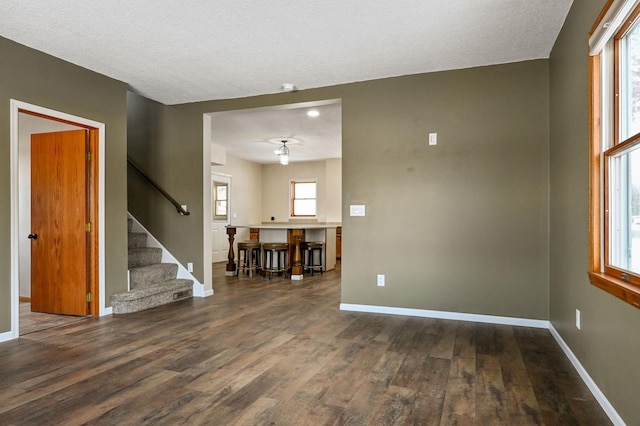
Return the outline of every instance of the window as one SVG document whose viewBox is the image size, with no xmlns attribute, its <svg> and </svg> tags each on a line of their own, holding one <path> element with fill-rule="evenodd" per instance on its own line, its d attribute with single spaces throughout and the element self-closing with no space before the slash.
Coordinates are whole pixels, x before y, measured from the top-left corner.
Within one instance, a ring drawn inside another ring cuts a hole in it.
<svg viewBox="0 0 640 426">
<path fill-rule="evenodd" d="M 589 41 L 591 58 L 591 118 L 590 243 L 589 275 L 591 283 L 640 308 L 640 18 L 640 0 L 615 0 L 608 2 L 592 31 Z"/>
<path fill-rule="evenodd" d="M 228 184 L 218 182 L 214 182 L 213 189 L 213 193 L 214 209 L 213 213 L 214 215 L 213 220 L 227 220 L 228 216 Z"/>
<path fill-rule="evenodd" d="M 290 217 L 305 217 L 309 218 L 316 217 L 317 197 L 317 180 L 307 179 L 303 180 L 290 180 Z"/>
</svg>

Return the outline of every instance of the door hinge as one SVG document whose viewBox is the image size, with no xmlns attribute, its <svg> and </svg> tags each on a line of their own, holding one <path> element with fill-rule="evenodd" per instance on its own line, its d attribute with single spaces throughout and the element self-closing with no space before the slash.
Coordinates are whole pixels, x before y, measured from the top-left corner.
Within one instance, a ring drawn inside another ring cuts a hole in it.
<svg viewBox="0 0 640 426">
<path fill-rule="evenodd" d="M 92 154 L 90 151 L 86 153 L 86 155 L 87 161 L 91 161 L 92 159 Z"/>
<path fill-rule="evenodd" d="M 91 223 L 89 222 L 90 223 L 86 223 L 85 228 L 86 232 L 91 232 Z"/>
<path fill-rule="evenodd" d="M 92 301 L 92 293 L 88 292 L 90 293 L 87 293 L 86 300 L 87 303 L 91 303 Z"/>
</svg>

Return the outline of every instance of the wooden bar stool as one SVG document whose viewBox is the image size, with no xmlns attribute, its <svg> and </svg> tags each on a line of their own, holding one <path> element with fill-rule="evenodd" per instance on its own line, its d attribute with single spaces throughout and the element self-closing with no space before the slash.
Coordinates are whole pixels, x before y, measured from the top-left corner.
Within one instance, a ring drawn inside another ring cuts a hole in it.
<svg viewBox="0 0 640 426">
<path fill-rule="evenodd" d="M 240 271 L 248 272 L 249 276 L 252 277 L 252 273 L 260 271 L 261 265 L 261 250 L 262 244 L 255 241 L 246 241 L 237 243 L 238 253 L 238 265 L 236 271 L 236 276 L 239 276 Z"/>
<path fill-rule="evenodd" d="M 322 274 L 324 269 L 323 262 L 323 258 L 324 242 L 300 242 L 300 249 L 303 254 L 303 271 L 311 271 L 311 275 L 313 275 L 314 271 L 318 271 Z M 316 254 L 318 260 L 316 264 Z"/>
<path fill-rule="evenodd" d="M 289 250 L 289 243 L 263 243 L 262 247 L 263 249 L 263 263 L 262 269 L 265 274 L 269 272 L 269 279 L 271 279 L 273 273 L 279 274 L 280 272 L 284 272 L 285 279 L 287 277 Z"/>
</svg>

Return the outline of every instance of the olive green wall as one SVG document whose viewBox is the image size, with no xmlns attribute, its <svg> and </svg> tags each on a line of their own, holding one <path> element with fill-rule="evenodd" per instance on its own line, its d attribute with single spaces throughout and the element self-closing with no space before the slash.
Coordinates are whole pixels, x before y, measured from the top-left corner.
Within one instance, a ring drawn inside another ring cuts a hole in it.
<svg viewBox="0 0 640 426">
<path fill-rule="evenodd" d="M 636 424 L 640 416 L 637 393 L 640 379 L 637 367 L 640 356 L 640 310 L 591 285 L 587 277 L 588 259 L 589 99 L 587 36 L 606 0 L 575 1 L 550 57 L 550 147 L 551 205 L 550 223 L 551 227 L 550 252 L 550 318 L 553 325 L 622 417 L 630 424 Z M 582 330 L 575 329 L 575 309 L 581 310 Z"/>
<path fill-rule="evenodd" d="M 129 140 L 129 152 L 144 153 L 149 160 L 139 160 L 177 199 L 191 205 L 192 216 L 181 219 L 158 196 L 138 194 L 130 185 L 129 204 L 140 203 L 138 215 L 153 222 L 153 230 L 180 259 L 194 261 L 196 277 L 202 278 L 202 131 L 204 113 L 326 99 L 342 98 L 343 123 L 342 210 L 343 228 L 342 303 L 440 310 L 541 319 L 548 318 L 548 60 L 539 60 L 512 64 L 394 78 L 274 95 L 169 106 L 141 105 L 141 110 L 162 115 L 162 127 L 157 139 L 134 147 Z M 367 217 L 351 218 L 348 214 L 350 204 L 366 204 Z M 377 273 L 387 274 L 387 287 L 378 288 L 374 277 Z M 427 146 L 428 132 L 438 132 L 439 146 Z M 130 114 L 129 130 L 137 126 Z"/>
<path fill-rule="evenodd" d="M 548 312 L 548 61 L 541 60 L 421 75 L 355 84 L 343 99 L 343 246 L 342 303 L 436 310 L 540 319 L 547 319 Z M 349 217 L 349 204 L 365 204 L 367 217 Z M 438 146 L 428 146 L 429 132 L 438 132 Z M 376 274 L 386 274 L 386 287 L 376 287 Z"/>
<path fill-rule="evenodd" d="M 161 187 L 181 205 L 186 205 L 190 215 L 180 215 L 174 206 L 131 168 L 127 167 L 128 181 L 128 209 L 172 254 L 183 266 L 192 261 L 194 268 L 194 275 L 200 283 L 204 283 L 203 262 L 203 115 L 185 115 L 180 108 L 160 104 L 130 92 L 127 96 L 128 120 L 128 154 L 144 173 Z"/>
<path fill-rule="evenodd" d="M 126 85 L 122 83 L 18 44 L 0 37 L 0 55 L 2 65 L 0 69 L 0 205 L 4 206 L 0 211 L 0 333 L 10 330 L 10 261 L 11 257 L 10 226 L 10 98 L 93 120 L 106 123 L 106 179 L 105 198 L 106 230 L 105 241 L 107 305 L 109 307 L 111 294 L 126 288 L 126 168 Z"/>
</svg>

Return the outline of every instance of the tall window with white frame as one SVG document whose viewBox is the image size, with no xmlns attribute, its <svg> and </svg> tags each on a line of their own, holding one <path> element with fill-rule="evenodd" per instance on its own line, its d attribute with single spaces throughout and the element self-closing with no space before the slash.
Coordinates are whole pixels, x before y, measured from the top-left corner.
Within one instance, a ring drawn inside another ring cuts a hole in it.
<svg viewBox="0 0 640 426">
<path fill-rule="evenodd" d="M 292 179 L 290 182 L 290 217 L 295 218 L 313 218 L 317 217 L 317 179 Z"/>
<path fill-rule="evenodd" d="M 591 156 L 590 205 L 591 222 L 590 227 L 590 255 L 589 276 L 593 284 L 640 308 L 640 0 L 615 0 L 608 3 L 593 29 L 589 40 L 591 59 Z"/>
<path fill-rule="evenodd" d="M 213 206 L 214 204 L 213 213 L 213 220 L 224 221 L 228 220 L 228 185 L 225 183 L 215 182 L 213 189 Z"/>
</svg>

